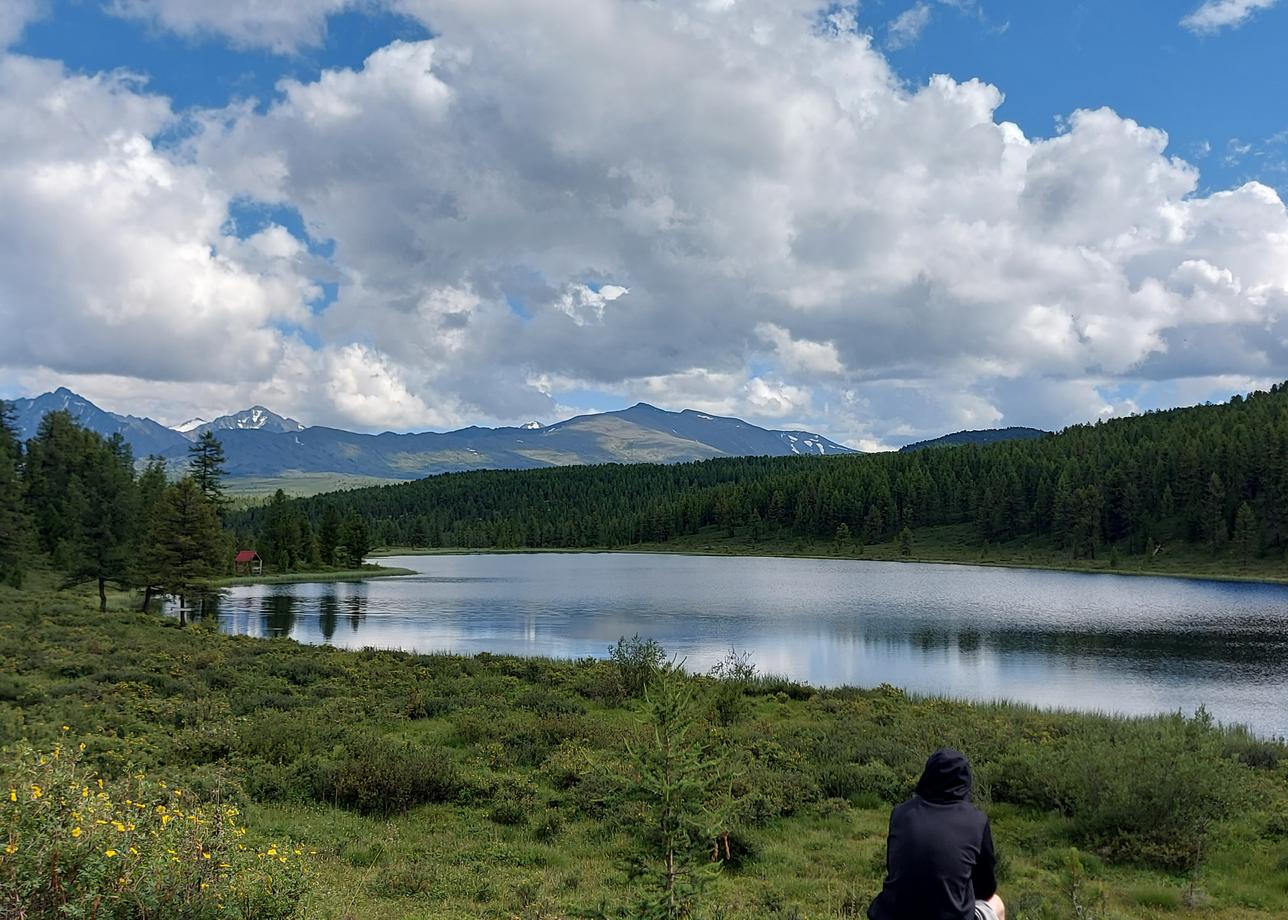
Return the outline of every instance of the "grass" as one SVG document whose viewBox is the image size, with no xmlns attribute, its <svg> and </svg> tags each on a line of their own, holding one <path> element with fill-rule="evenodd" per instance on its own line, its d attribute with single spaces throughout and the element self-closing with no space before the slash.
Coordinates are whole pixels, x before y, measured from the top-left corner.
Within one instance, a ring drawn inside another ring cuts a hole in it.
<svg viewBox="0 0 1288 920">
<path fill-rule="evenodd" d="M 321 920 L 384 918 L 547 918 L 617 916 L 633 895 L 624 867 L 639 837 L 630 804 L 632 766 L 624 745 L 647 738 L 643 702 L 624 694 L 620 669 L 611 662 L 425 655 L 301 646 L 289 640 L 236 637 L 135 612 L 136 598 L 118 595 L 104 616 L 83 593 L 54 591 L 52 577 L 36 576 L 26 592 L 0 587 L 0 744 L 26 738 L 47 749 L 69 730 L 97 767 L 117 776 L 141 767 L 199 794 L 237 802 L 255 841 L 290 841 L 311 851 L 307 916 Z M 707 899 L 708 918 L 835 918 L 860 916 L 880 883 L 888 808 L 908 793 L 927 752 L 941 744 L 960 746 L 977 764 L 1002 861 L 1002 887 L 1013 920 L 1047 920 L 1074 915 L 1067 891 L 1071 848 L 1081 847 L 1082 897 L 1104 894 L 1103 920 L 1201 915 L 1207 920 L 1268 920 L 1288 913 L 1288 748 L 1173 718 L 1129 719 L 907 696 L 894 688 L 820 690 L 764 676 L 736 686 L 693 677 L 705 707 L 701 730 L 732 766 L 741 807 L 735 838 L 741 862 L 721 875 Z M 1214 827 L 1198 874 L 1156 866 L 1116 831 L 1167 818 L 1168 811 L 1122 818 L 1123 826 L 1088 836 L 1096 787 L 1127 783 L 1126 792 L 1176 785 L 1181 796 L 1215 781 L 1249 793 Z M 389 814 L 361 814 L 326 780 L 342 762 L 377 790 L 402 756 L 439 758 L 456 791 Z M 523 802 L 516 824 L 494 821 L 502 800 Z M 1042 799 L 1052 783 L 1068 801 L 1057 808 Z M 720 699 L 733 704 L 728 719 L 716 718 Z"/>
<path fill-rule="evenodd" d="M 290 497 L 307 497 L 323 493 L 408 481 L 408 479 L 341 473 L 313 473 L 295 472 L 275 476 L 253 477 L 229 477 L 224 482 L 225 492 L 229 498 L 237 500 L 238 505 L 249 505 L 260 504 L 280 489 Z"/>
<path fill-rule="evenodd" d="M 848 559 L 918 563 L 959 564 L 1031 568 L 1090 573 L 1156 576 L 1288 584 L 1288 559 L 1271 555 L 1260 556 L 1243 563 L 1228 550 L 1214 557 L 1206 546 L 1191 544 L 1168 544 L 1158 556 L 1119 554 L 1116 561 L 1111 548 L 1106 548 L 1095 558 L 1072 558 L 1067 550 L 1058 550 L 1048 543 L 1026 540 L 980 546 L 971 525 L 947 525 L 916 530 L 911 555 L 903 556 L 894 540 L 861 547 L 852 542 L 840 547 L 832 541 L 768 538 L 753 540 L 745 528 L 738 528 L 732 537 L 720 528 L 707 528 L 697 535 L 687 535 L 662 543 L 645 543 L 622 547 L 593 547 L 581 549 L 486 549 L 387 547 L 373 552 L 371 556 L 384 556 L 471 552 L 635 552 Z"/>
</svg>

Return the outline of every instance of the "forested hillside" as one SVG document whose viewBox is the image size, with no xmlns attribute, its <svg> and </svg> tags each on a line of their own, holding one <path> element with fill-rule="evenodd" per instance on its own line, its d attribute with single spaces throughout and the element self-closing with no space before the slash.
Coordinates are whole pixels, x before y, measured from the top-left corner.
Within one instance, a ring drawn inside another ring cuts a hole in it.
<svg viewBox="0 0 1288 920">
<path fill-rule="evenodd" d="M 785 536 L 873 543 L 924 527 L 967 523 L 978 543 L 1031 539 L 1066 550 L 1072 558 L 1090 558 L 1110 547 L 1123 553 L 1152 554 L 1159 545 L 1200 544 L 1214 553 L 1250 558 L 1288 549 L 1288 384 L 1224 404 L 1177 409 L 1071 428 L 1051 437 L 943 450 L 821 458 L 741 458 L 675 465 L 599 466 L 526 471 L 494 471 L 441 475 L 416 482 L 337 493 L 249 510 L 229 520 L 234 529 L 267 537 L 261 549 L 278 555 L 280 542 L 307 541 L 324 520 L 358 514 L 368 522 L 373 542 L 391 545 L 461 547 L 611 547 L 671 541 L 713 526 L 757 540 Z"/>
</svg>

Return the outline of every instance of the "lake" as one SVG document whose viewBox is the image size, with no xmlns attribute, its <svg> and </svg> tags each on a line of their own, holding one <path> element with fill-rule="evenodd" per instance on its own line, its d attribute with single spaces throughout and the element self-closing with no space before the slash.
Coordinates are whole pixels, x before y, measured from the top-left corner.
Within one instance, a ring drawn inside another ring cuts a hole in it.
<svg viewBox="0 0 1288 920">
<path fill-rule="evenodd" d="M 984 700 L 1002 698 L 1058 707 L 1139 714 L 1206 706 L 1220 721 L 1245 723 L 1261 735 L 1288 735 L 1288 587 L 1281 586 L 998 568 L 856 561 L 628 554 L 417 555 L 380 560 L 419 574 L 356 583 L 249 586 L 229 589 L 215 613 L 223 632 L 256 636 L 287 636 L 304 643 L 466 653 L 488 652 L 564 658 L 603 657 L 620 636 L 654 638 L 692 670 L 707 670 L 733 648 L 750 653 L 760 673 L 779 674 L 820 686 L 893 684 L 914 692 Z"/>
</svg>

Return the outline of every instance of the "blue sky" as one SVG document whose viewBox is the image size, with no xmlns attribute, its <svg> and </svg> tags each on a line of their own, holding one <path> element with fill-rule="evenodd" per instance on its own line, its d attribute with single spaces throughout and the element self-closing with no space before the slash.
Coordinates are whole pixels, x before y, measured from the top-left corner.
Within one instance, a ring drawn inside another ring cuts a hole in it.
<svg viewBox="0 0 1288 920">
<path fill-rule="evenodd" d="M 1240 27 L 1200 35 L 1179 25 L 1182 19 L 1200 5 L 1196 2 L 1100 0 L 1064 3 L 1035 3 L 1022 0 L 983 0 L 979 5 L 930 4 L 931 18 L 916 42 L 889 53 L 893 65 L 910 81 L 921 83 L 935 73 L 947 73 L 959 79 L 978 78 L 1001 87 L 1007 96 L 998 117 L 1017 122 L 1030 136 L 1056 132 L 1058 119 L 1077 109 L 1109 106 L 1122 115 L 1168 131 L 1171 152 L 1201 166 L 1204 188 L 1223 188 L 1256 178 L 1282 190 L 1288 189 L 1288 110 L 1276 100 L 1288 89 L 1288 3 L 1259 11 Z M 878 8 L 896 16 L 912 5 L 884 0 Z M 874 34 L 888 44 L 889 32 L 878 27 Z M 873 16 L 878 5 L 870 2 L 863 7 Z"/>
<path fill-rule="evenodd" d="M 1282 190 L 1288 187 L 1288 113 L 1273 97 L 1288 90 L 1288 2 L 1259 11 L 1237 27 L 1199 34 L 1181 26 L 1181 19 L 1201 5 L 1192 0 L 1152 2 L 1101 0 L 1061 3 L 996 0 L 909 3 L 904 0 L 868 0 L 860 6 L 861 23 L 903 78 L 920 85 L 939 72 L 961 80 L 976 78 L 999 86 L 1007 96 L 998 117 L 1017 122 L 1028 135 L 1048 135 L 1058 131 L 1058 120 L 1078 108 L 1112 107 L 1120 114 L 1169 132 L 1170 152 L 1202 166 L 1204 188 L 1221 188 L 1257 178 Z M 125 67 L 147 77 L 150 90 L 169 96 L 177 107 L 219 107 L 238 99 L 272 100 L 282 77 L 311 81 L 327 68 L 359 68 L 368 54 L 398 39 L 430 38 L 431 31 L 416 19 L 382 10 L 346 11 L 328 17 L 324 44 L 283 53 L 232 45 L 216 34 L 178 37 L 144 21 L 113 15 L 95 0 L 53 0 L 52 13 L 29 26 L 13 51 L 60 60 L 84 73 Z M 905 46 L 891 40 L 890 24 L 919 5 L 931 10 L 925 27 Z"/>
<path fill-rule="evenodd" d="M 519 422 L 648 402 L 813 429 L 864 447 L 890 446 L 959 427 L 1060 424 L 1214 398 L 1282 379 L 1288 362 L 1288 109 L 1288 0 L 1036 3 L 1017 0 L 878 0 L 826 6 L 814 0 L 632 3 L 627 0 L 222 0 L 13 0 L 0 16 L 0 183 L 0 315 L 19 332 L 0 348 L 0 393 L 25 394 L 65 383 L 112 408 L 177 421 L 257 402 L 312 423 L 404 429 Z M 184 356 L 221 342 L 205 362 Z"/>
</svg>

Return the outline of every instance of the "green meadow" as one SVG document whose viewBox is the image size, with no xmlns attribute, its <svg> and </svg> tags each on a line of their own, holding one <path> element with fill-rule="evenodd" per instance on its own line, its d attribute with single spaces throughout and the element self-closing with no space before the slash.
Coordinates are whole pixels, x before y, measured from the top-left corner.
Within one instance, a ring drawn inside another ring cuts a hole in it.
<svg viewBox="0 0 1288 920">
<path fill-rule="evenodd" d="M 645 690 L 663 679 L 646 644 L 626 642 L 610 660 L 571 661 L 350 651 L 222 635 L 211 628 L 138 613 L 136 599 L 116 594 L 104 615 L 86 594 L 56 590 L 51 574 L 36 572 L 23 591 L 0 587 L 0 740 L 16 801 L 0 804 L 15 853 L 0 857 L 0 886 L 28 844 L 71 865 L 92 846 L 70 836 L 72 816 L 51 808 L 33 825 L 31 794 L 19 781 L 22 741 L 38 752 L 84 748 L 79 769 L 115 785 L 137 775 L 181 788 L 191 807 L 233 811 L 239 833 L 224 871 L 258 881 L 248 914 L 221 901 L 220 912 L 190 916 L 305 916 L 318 919 L 632 917 L 660 856 L 649 844 L 654 807 L 641 793 L 639 753 L 657 736 Z M 822 690 L 757 673 L 744 664 L 721 677 L 682 677 L 691 699 L 694 746 L 721 791 L 720 821 L 709 844 L 722 859 L 693 916 L 709 918 L 858 918 L 880 885 L 888 809 L 909 794 L 926 756 L 939 745 L 957 746 L 972 756 L 979 778 L 978 800 L 991 816 L 1000 855 L 1002 888 L 1013 918 L 1273 918 L 1288 914 L 1288 747 L 1200 717 L 1123 718 L 913 697 L 891 687 Z M 110 896 L 95 916 L 148 916 L 110 908 Z"/>
</svg>

